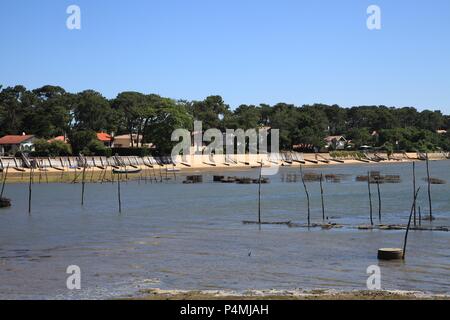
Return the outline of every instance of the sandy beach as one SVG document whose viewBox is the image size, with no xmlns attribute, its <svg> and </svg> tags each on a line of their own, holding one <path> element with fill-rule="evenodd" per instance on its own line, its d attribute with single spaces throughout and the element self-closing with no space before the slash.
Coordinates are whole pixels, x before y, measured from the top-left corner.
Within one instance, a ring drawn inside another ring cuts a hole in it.
<svg viewBox="0 0 450 320">
<path fill-rule="evenodd" d="M 264 168 L 289 167 L 299 167 L 312 168 L 328 166 L 339 166 L 365 164 L 398 164 L 416 161 L 423 161 L 414 152 L 404 154 L 395 154 L 388 160 L 386 154 L 383 161 L 371 161 L 366 159 L 344 158 L 331 158 L 329 154 L 301 154 L 301 161 L 286 161 L 282 160 L 272 161 L 267 156 L 255 155 L 235 155 L 232 162 L 225 161 L 225 156 L 216 156 L 212 159 L 206 156 L 191 156 L 187 162 L 180 158 L 173 164 L 166 165 L 156 164 L 149 166 L 145 159 L 134 157 L 125 157 L 125 165 L 120 169 L 129 170 L 142 169 L 140 174 L 123 175 L 122 179 L 145 179 L 145 177 L 153 176 L 159 178 L 181 173 L 189 174 L 208 171 L 210 172 L 245 171 L 259 168 L 263 164 Z M 83 168 L 79 167 L 59 166 L 54 164 L 61 161 L 56 159 L 38 159 L 43 165 L 33 171 L 33 182 L 56 182 L 71 183 L 82 182 Z M 109 182 L 114 181 L 113 166 L 105 165 L 101 167 L 98 157 L 87 157 L 88 163 L 85 172 L 85 182 Z M 29 181 L 30 169 L 15 166 L 10 158 L 3 158 L 3 168 L 1 176 L 4 180 L 6 170 L 8 173 L 6 177 L 6 183 L 17 183 Z M 448 160 L 443 154 L 437 153 L 428 155 L 431 161 Z M 50 160 L 54 165 L 49 166 Z"/>
<path fill-rule="evenodd" d="M 268 300 L 289 300 L 293 301 L 298 300 L 450 300 L 450 296 L 446 295 L 441 295 L 429 294 L 421 292 L 405 291 L 390 291 L 386 290 L 374 291 L 362 291 L 360 290 L 345 292 L 330 290 L 317 290 L 305 291 L 299 290 L 283 291 L 273 290 L 251 291 L 241 293 L 222 291 L 189 291 L 167 290 L 154 289 L 142 292 L 142 296 L 138 297 L 133 297 L 134 300 L 186 300 L 190 301 L 203 300 L 245 300 L 249 301 Z"/>
</svg>

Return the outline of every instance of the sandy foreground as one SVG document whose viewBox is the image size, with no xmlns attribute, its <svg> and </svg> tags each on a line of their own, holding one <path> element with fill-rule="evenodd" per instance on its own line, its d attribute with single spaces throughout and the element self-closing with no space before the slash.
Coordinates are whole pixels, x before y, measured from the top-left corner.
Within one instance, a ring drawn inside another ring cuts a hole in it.
<svg viewBox="0 0 450 320">
<path fill-rule="evenodd" d="M 345 292 L 330 290 L 313 290 L 309 291 L 295 290 L 285 290 L 281 291 L 275 290 L 257 290 L 240 293 L 229 291 L 190 291 L 153 289 L 142 291 L 138 297 L 128 298 L 135 300 L 186 300 L 190 301 L 203 300 L 245 300 L 249 301 L 268 300 L 363 300 L 450 300 L 450 295 L 429 294 L 420 292 L 402 291 L 353 291 Z"/>
</svg>

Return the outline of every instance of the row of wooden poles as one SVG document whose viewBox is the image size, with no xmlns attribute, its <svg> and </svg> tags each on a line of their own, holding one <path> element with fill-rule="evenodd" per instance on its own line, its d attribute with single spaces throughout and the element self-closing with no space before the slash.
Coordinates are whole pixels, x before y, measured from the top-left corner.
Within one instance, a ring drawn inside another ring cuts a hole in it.
<svg viewBox="0 0 450 320">
<path fill-rule="evenodd" d="M 417 211 L 418 213 L 419 226 L 421 225 L 422 219 L 421 211 L 421 207 L 417 205 L 417 199 L 420 188 L 416 188 L 416 164 L 414 161 L 412 164 L 412 175 L 413 179 L 412 183 L 413 187 L 413 202 L 412 213 L 414 221 L 414 226 L 417 226 Z M 427 186 L 428 195 L 429 215 L 429 220 L 432 221 L 433 219 L 433 215 L 431 189 L 431 180 L 430 173 L 429 158 L 427 153 L 426 158 Z M 371 225 L 374 226 L 373 218 L 372 195 L 371 190 L 371 186 L 370 173 L 368 173 L 368 181 L 369 203 L 369 208 Z M 382 203 L 381 199 L 380 186 L 378 179 L 376 179 L 377 188 L 378 194 L 378 198 L 379 220 L 381 223 L 381 209 Z"/>
<path fill-rule="evenodd" d="M 417 199 L 420 188 L 416 189 L 416 163 L 412 162 L 413 180 L 413 199 L 412 214 L 414 226 L 417 226 L 417 212 L 418 210 L 419 225 L 421 225 L 422 220 L 421 209 L 420 205 L 417 209 Z M 426 166 L 428 186 L 429 219 L 431 222 L 433 219 L 430 172 L 428 153 L 426 159 Z M 304 178 L 302 165 L 300 165 L 300 171 L 301 179 L 307 199 L 307 220 L 308 228 L 311 224 L 310 195 Z M 371 226 L 374 226 L 372 196 L 370 171 L 367 175 L 369 202 L 369 214 Z M 262 171 L 263 165 L 261 164 L 259 177 L 258 200 L 258 224 L 262 225 L 261 208 L 261 191 Z M 323 182 L 323 174 L 321 174 L 319 179 L 321 200 L 322 218 L 324 222 L 326 220 Z M 382 202 L 379 179 L 375 179 L 377 187 L 378 203 L 378 213 L 379 221 L 381 224 L 382 216 Z"/>
<path fill-rule="evenodd" d="M 125 165 L 125 173 L 117 172 L 117 179 L 114 179 L 113 167 L 111 170 L 111 183 L 117 182 L 117 191 L 119 212 L 122 213 L 121 186 L 121 182 L 125 175 L 125 181 L 128 182 L 128 174 Z M 81 172 L 78 174 L 75 167 L 74 171 L 75 175 L 72 183 L 76 183 L 81 174 L 81 205 L 84 206 L 85 192 L 86 180 L 86 176 L 87 162 L 85 161 L 82 168 Z M 149 180 L 151 183 L 160 181 L 162 183 L 164 179 L 161 167 L 160 166 L 159 173 L 159 178 L 158 180 L 155 168 L 152 168 L 153 175 L 150 176 L 150 180 L 148 175 L 142 177 L 141 171 L 139 174 L 139 184 L 143 180 L 146 184 Z M 34 183 L 34 174 L 35 170 L 32 166 L 29 173 L 28 194 L 28 213 L 31 214 L 32 204 L 32 186 Z M 4 197 L 3 196 L 9 170 L 9 164 L 4 173 L 3 177 L 1 190 L 0 194 L 0 198 Z M 106 177 L 107 171 L 107 167 L 100 172 L 101 183 L 104 183 Z M 166 175 L 165 180 L 169 180 L 168 173 L 166 169 Z M 176 174 L 174 170 L 173 176 L 176 181 Z M 144 170 L 145 173 L 150 170 Z M 45 172 L 46 176 L 47 174 L 46 170 Z M 92 175 L 91 177 L 91 183 L 92 181 Z M 48 182 L 48 176 L 47 178 L 47 184 Z"/>
<path fill-rule="evenodd" d="M 300 164 L 300 170 L 302 182 L 307 200 L 307 217 L 308 227 L 311 223 L 310 195 L 304 178 L 302 166 Z M 417 191 L 416 188 L 416 166 L 414 161 L 413 164 L 413 195 L 414 199 L 413 208 L 414 225 L 417 226 L 417 198 L 415 195 Z M 432 209 L 431 186 L 429 163 L 428 154 L 426 158 L 426 163 L 428 187 L 429 216 L 430 222 L 433 218 Z M 81 205 L 84 206 L 84 199 L 86 179 L 86 172 L 87 164 L 85 160 L 81 174 Z M 369 207 L 370 221 L 372 226 L 374 225 L 370 171 L 368 173 L 368 180 Z M 258 223 L 262 224 L 261 215 L 261 190 L 262 172 L 263 164 L 261 164 L 259 179 L 258 200 Z M 321 200 L 322 218 L 325 222 L 325 207 L 323 183 L 323 174 L 320 175 L 320 188 Z M 29 183 L 28 212 L 31 213 L 31 203 L 34 168 L 30 168 Z M 382 202 L 379 182 L 377 178 L 376 180 L 378 199 L 378 212 L 379 220 L 381 223 L 382 215 Z M 121 187 L 122 173 L 117 173 L 118 196 L 119 212 L 122 212 Z M 3 195 L 9 168 L 9 164 L 4 175 L 0 195 L 0 199 Z M 106 174 L 107 168 L 105 168 L 100 176 L 102 177 L 101 181 L 103 184 Z M 153 180 L 157 181 L 155 170 L 153 167 L 153 177 L 149 180 L 153 183 Z M 419 226 L 421 223 L 421 209 L 419 205 L 418 209 L 419 215 Z M 111 183 L 114 183 L 114 175 L 111 169 Z M 78 177 L 75 167 L 75 177 L 73 182 L 75 183 Z M 162 183 L 163 179 L 161 168 L 160 169 L 160 180 Z M 125 173 L 126 177 L 126 181 L 128 181 L 127 173 Z M 139 183 L 142 178 L 141 173 L 139 179 Z M 177 175 L 173 172 L 175 179 Z M 145 181 L 147 182 L 147 177 L 145 177 Z"/>
<path fill-rule="evenodd" d="M 126 170 L 126 165 L 125 168 L 125 173 L 117 172 L 117 189 L 118 205 L 119 213 L 122 213 L 122 205 L 121 190 L 121 186 L 122 176 L 125 175 L 125 181 L 128 182 L 128 174 Z M 86 175 L 85 175 L 87 164 L 85 163 L 83 167 L 82 174 L 82 181 L 81 186 L 82 184 L 81 199 L 81 205 L 84 206 L 84 195 L 85 191 Z M 152 169 L 153 173 L 153 177 L 151 177 L 150 182 L 153 183 L 153 181 L 158 182 L 154 166 Z M 163 180 L 163 176 L 161 166 L 159 169 L 159 176 L 160 176 L 159 180 L 162 184 Z M 138 181 L 141 182 L 142 178 L 141 172 L 140 171 Z M 111 178 L 112 176 L 111 183 L 114 183 L 114 175 L 112 172 Z M 147 176 L 143 177 L 146 184 L 147 182 Z M 168 173 L 166 169 L 166 180 L 168 180 Z M 174 170 L 173 175 L 176 181 L 176 174 Z M 106 172 L 106 168 L 104 171 Z M 102 178 L 102 182 L 104 181 Z M 143 171 L 146 172 L 148 171 Z"/>
</svg>

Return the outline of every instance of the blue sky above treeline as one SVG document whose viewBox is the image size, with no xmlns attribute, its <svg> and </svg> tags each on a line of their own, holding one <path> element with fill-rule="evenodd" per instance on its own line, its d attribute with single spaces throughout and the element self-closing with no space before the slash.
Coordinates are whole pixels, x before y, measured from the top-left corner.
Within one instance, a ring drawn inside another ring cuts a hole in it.
<svg viewBox="0 0 450 320">
<path fill-rule="evenodd" d="M 108 1 L 104 0 L 40 1 L 16 0 L 1 2 L 0 7 L 0 23 L 2 43 L 0 53 L 0 84 L 7 86 L 22 84 L 31 89 L 47 84 L 59 85 L 72 92 L 93 88 L 110 99 L 127 90 L 158 94 L 177 99 L 200 100 L 211 94 L 221 95 L 233 109 L 241 104 L 251 104 L 284 102 L 298 104 L 326 103 L 346 106 L 361 105 L 414 106 L 420 109 L 438 109 L 450 114 L 450 0 L 425 1 L 387 0 L 308 0 L 303 1 L 223 0 L 219 1 L 201 0 L 128 0 Z M 367 7 L 376 3 L 381 9 L 382 30 L 370 30 L 366 27 Z M 67 6 L 77 4 L 81 10 L 81 30 L 66 29 Z"/>
</svg>

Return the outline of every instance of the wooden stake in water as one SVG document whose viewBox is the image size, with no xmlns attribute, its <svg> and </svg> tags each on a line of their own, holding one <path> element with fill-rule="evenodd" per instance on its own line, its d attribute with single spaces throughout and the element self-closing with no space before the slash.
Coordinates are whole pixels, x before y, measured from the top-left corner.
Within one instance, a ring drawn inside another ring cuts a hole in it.
<svg viewBox="0 0 450 320">
<path fill-rule="evenodd" d="M 415 162 L 413 161 L 413 193 L 413 197 L 414 197 L 416 190 L 416 175 Z M 414 226 L 416 226 L 416 202 L 414 202 Z"/>
<path fill-rule="evenodd" d="M 31 203 L 32 193 L 33 175 L 33 167 L 30 168 L 29 186 L 29 190 L 28 205 L 28 211 L 30 215 L 31 213 Z"/>
<path fill-rule="evenodd" d="M 379 222 L 381 223 L 382 218 L 381 211 L 382 203 L 381 199 L 380 184 L 378 178 L 377 180 L 377 185 L 378 201 L 378 206 Z"/>
<path fill-rule="evenodd" d="M 118 199 L 119 209 L 119 213 L 123 212 L 122 211 L 121 200 L 121 185 L 120 187 L 121 181 L 121 175 L 119 171 L 118 176 L 118 180 L 117 178 L 118 186 Z"/>
<path fill-rule="evenodd" d="M 323 221 L 325 221 L 325 212 L 324 197 L 323 180 L 323 174 L 321 174 L 320 179 L 320 185 L 321 199 L 322 211 Z"/>
<path fill-rule="evenodd" d="M 259 183 L 258 200 L 258 222 L 260 226 L 261 224 L 261 194 L 262 172 L 263 164 L 261 163 L 259 178 Z"/>
<path fill-rule="evenodd" d="M 3 197 L 6 182 L 9 168 L 9 162 L 7 167 L 3 178 L 2 187 L 0 194 L 0 198 L 2 198 L 2 195 Z"/>
<path fill-rule="evenodd" d="M 417 199 L 418 194 L 420 190 L 420 187 L 419 187 L 416 192 L 414 198 L 413 204 L 411 209 L 411 213 L 410 214 L 407 228 L 404 241 L 403 254 L 403 260 L 405 259 L 406 253 L 407 242 L 409 230 L 410 230 L 411 222 L 414 210 L 414 206 Z"/>
<path fill-rule="evenodd" d="M 429 213 L 430 223 L 433 219 L 432 208 L 431 189 L 430 171 L 429 169 L 429 157 L 427 152 L 426 157 L 427 177 L 428 183 L 428 191 L 429 209 Z"/>
<path fill-rule="evenodd" d="M 86 164 L 87 164 L 85 159 L 83 164 L 82 181 L 82 188 L 81 201 L 81 205 L 84 206 L 84 201 L 85 185 L 85 178 Z"/>
<path fill-rule="evenodd" d="M 302 167 L 300 164 L 300 170 L 302 182 L 304 187 L 307 198 L 308 215 L 307 220 L 308 218 L 308 226 L 309 228 L 311 223 L 310 216 L 310 201 L 309 192 L 308 192 L 306 184 L 304 179 Z"/>
<path fill-rule="evenodd" d="M 371 185 L 370 186 L 371 180 L 370 173 L 369 171 L 367 176 L 368 180 L 368 184 L 369 200 L 370 218 L 371 223 L 372 227 L 374 225 L 373 218 L 373 211 L 372 202 Z"/>
<path fill-rule="evenodd" d="M 421 212 L 421 208 L 419 205 L 419 226 L 423 225 L 422 224 L 422 217 Z"/>
</svg>

